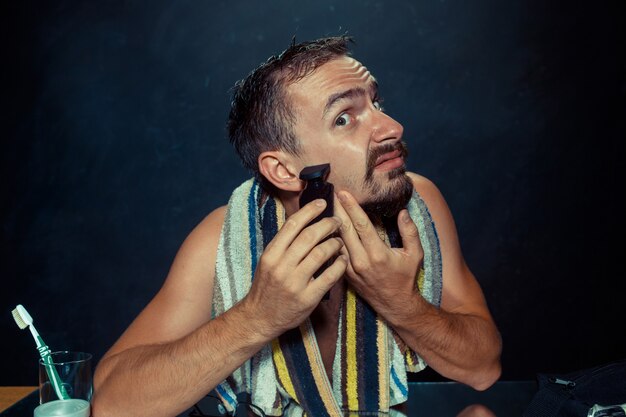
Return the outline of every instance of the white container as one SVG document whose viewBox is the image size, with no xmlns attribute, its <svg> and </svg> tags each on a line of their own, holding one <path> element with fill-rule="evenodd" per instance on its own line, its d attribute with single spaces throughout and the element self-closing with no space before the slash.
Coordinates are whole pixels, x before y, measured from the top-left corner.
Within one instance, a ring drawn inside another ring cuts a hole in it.
<svg viewBox="0 0 626 417">
<path fill-rule="evenodd" d="M 45 403 L 38 406 L 34 409 L 34 417 L 90 417 L 90 404 L 88 401 L 80 399 L 69 399 L 67 400 L 56 400 Z"/>
</svg>

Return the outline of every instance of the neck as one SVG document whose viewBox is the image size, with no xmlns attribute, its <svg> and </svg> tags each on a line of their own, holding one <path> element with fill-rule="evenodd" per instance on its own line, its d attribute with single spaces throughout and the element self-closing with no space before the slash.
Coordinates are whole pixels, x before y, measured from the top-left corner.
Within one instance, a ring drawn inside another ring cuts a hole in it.
<svg viewBox="0 0 626 417">
<path fill-rule="evenodd" d="M 284 207 L 287 218 L 299 210 L 299 202 L 298 198 L 299 194 L 292 192 L 282 190 L 278 190 L 277 195 L 278 199 L 280 200 Z"/>
</svg>

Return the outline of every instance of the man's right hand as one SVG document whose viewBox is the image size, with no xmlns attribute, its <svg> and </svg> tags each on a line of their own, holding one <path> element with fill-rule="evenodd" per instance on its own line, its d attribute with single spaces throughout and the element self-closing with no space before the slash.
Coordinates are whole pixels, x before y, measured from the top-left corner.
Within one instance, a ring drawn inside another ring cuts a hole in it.
<svg viewBox="0 0 626 417">
<path fill-rule="evenodd" d="M 257 267 L 251 289 L 242 302 L 253 317 L 262 319 L 260 332 L 270 339 L 274 338 L 292 328 L 296 327 L 308 317 L 323 297 L 344 274 L 347 266 L 347 260 L 345 255 L 338 256 L 332 264 L 317 278 L 313 278 L 314 273 L 328 260 L 338 254 L 344 242 L 338 237 L 325 238 L 338 231 L 342 221 L 336 217 L 327 218 L 307 227 L 310 222 L 321 213 L 326 206 L 326 202 L 320 199 L 307 204 L 288 218 L 283 226 L 264 250 Z"/>
<path fill-rule="evenodd" d="M 160 291 L 99 363 L 94 378 L 95 393 L 92 402 L 92 414 L 102 417 L 177 415 L 190 407 L 266 344 L 287 330 L 297 326 L 308 317 L 323 296 L 345 272 L 348 260 L 340 257 L 315 280 L 311 277 L 325 261 L 338 253 L 344 243 L 338 238 L 323 239 L 339 230 L 339 218 L 329 218 L 306 227 L 325 207 L 323 200 L 321 205 L 310 203 L 289 217 L 285 224 L 268 245 L 258 264 L 250 291 L 242 301 L 217 317 L 209 320 L 212 307 L 205 294 L 212 294 L 217 247 L 226 211 L 225 207 L 215 210 L 188 236 L 178 253 L 165 283 Z"/>
</svg>

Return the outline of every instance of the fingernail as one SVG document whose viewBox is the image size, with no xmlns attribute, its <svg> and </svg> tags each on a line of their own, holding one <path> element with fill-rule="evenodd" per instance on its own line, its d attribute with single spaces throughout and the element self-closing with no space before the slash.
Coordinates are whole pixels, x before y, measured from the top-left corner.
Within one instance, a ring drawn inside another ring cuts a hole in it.
<svg viewBox="0 0 626 417">
<path fill-rule="evenodd" d="M 412 220 L 411 219 L 409 215 L 408 211 L 404 210 L 402 213 L 402 220 L 404 223 L 408 223 Z"/>
<path fill-rule="evenodd" d="M 316 199 L 315 201 L 315 205 L 321 207 L 325 206 L 326 205 L 326 201 L 323 199 Z"/>
<path fill-rule="evenodd" d="M 347 196 L 345 192 L 341 192 L 338 194 L 339 200 L 343 202 L 347 201 Z"/>
</svg>

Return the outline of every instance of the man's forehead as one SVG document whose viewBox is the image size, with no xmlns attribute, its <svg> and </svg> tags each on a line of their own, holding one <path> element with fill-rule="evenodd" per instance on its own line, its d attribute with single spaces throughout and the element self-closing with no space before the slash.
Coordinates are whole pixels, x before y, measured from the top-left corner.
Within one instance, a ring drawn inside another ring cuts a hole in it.
<svg viewBox="0 0 626 417">
<path fill-rule="evenodd" d="M 331 82 L 333 78 L 345 77 L 348 80 L 360 81 L 364 82 L 375 81 L 374 78 L 366 67 L 362 63 L 351 57 L 345 56 L 328 62 L 323 65 L 316 71 L 312 74 L 312 77 L 318 76 L 323 81 Z"/>
<path fill-rule="evenodd" d="M 352 57 L 344 56 L 332 60 L 322 65 L 312 73 L 289 86 L 290 93 L 297 95 L 301 93 L 307 94 L 314 91 L 320 93 L 324 92 L 330 94 L 335 93 L 356 86 L 362 86 L 376 84 L 376 80 L 364 65 Z"/>
</svg>

